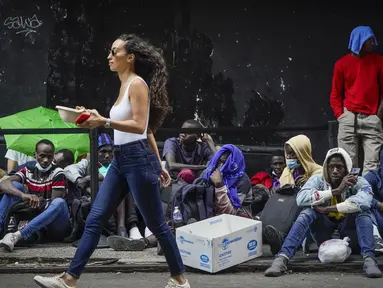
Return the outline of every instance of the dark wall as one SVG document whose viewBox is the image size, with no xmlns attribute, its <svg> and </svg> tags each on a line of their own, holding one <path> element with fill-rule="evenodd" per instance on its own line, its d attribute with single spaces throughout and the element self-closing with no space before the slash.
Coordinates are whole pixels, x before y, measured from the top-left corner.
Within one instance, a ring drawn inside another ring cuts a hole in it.
<svg viewBox="0 0 383 288">
<path fill-rule="evenodd" d="M 52 20 L 50 8 L 46 1 L 0 0 L 0 92 L 1 98 L 0 113 L 0 117 L 30 108 L 46 104 L 47 95 L 46 92 L 46 85 L 48 70 L 47 62 L 48 54 L 47 46 L 50 40 L 50 35 L 52 24 Z"/>
<path fill-rule="evenodd" d="M 214 44 L 214 52 L 212 56 L 212 66 L 213 74 L 223 73 L 225 77 L 232 80 L 234 88 L 234 101 L 237 114 L 233 124 L 244 125 L 251 123 L 255 124 L 267 120 L 274 124 L 279 122 L 281 113 L 264 106 L 266 101 L 278 101 L 283 102 L 284 117 L 280 123 L 284 125 L 320 125 L 334 118 L 329 102 L 333 66 L 336 60 L 348 52 L 348 43 L 351 30 L 359 25 L 368 25 L 372 27 L 379 41 L 383 36 L 383 26 L 376 1 L 365 1 L 361 2 L 351 1 L 311 1 L 305 5 L 295 5 L 293 0 L 286 3 L 271 1 L 255 1 L 251 4 L 238 1 L 229 5 L 206 5 L 193 1 L 191 17 L 191 31 L 199 31 L 209 36 Z M 328 146 L 325 132 L 308 133 L 312 140 L 316 157 L 320 162 Z M 276 109 L 280 106 L 275 102 L 271 106 Z"/>
<path fill-rule="evenodd" d="M 165 127 L 178 127 L 187 119 L 197 117 L 211 127 L 273 127 L 277 125 L 321 125 L 333 118 L 329 103 L 332 70 L 335 61 L 347 52 L 348 38 L 352 29 L 359 25 L 371 25 L 378 39 L 383 39 L 383 27 L 380 22 L 378 1 L 322 3 L 325 1 L 313 1 L 303 6 L 290 1 L 281 5 L 279 1 L 261 2 L 236 1 L 229 5 L 222 2 L 206 5 L 206 1 L 165 1 L 156 7 L 153 2 L 146 1 L 130 2 L 117 0 L 89 1 L 65 1 L 61 0 L 39 1 L 12 1 L 0 0 L 1 45 L 0 70 L 0 94 L 5 105 L 0 105 L 0 116 L 46 103 L 50 108 L 58 104 L 70 106 L 81 105 L 98 109 L 103 114 L 107 114 L 116 97 L 119 85 L 118 79 L 109 71 L 106 59 L 110 45 L 118 35 L 125 32 L 138 34 L 149 39 L 164 50 L 170 74 L 169 90 L 173 111 L 164 124 Z M 263 133 L 233 133 L 221 135 L 221 141 L 243 144 L 279 145 L 296 133 L 273 133 L 267 131 Z M 43 23 L 27 35 L 2 24 L 9 17 L 34 17 Z M 304 132 L 312 139 L 315 158 L 321 161 L 328 146 L 326 131 L 320 132 Z M 160 134 L 160 139 L 171 135 Z"/>
</svg>

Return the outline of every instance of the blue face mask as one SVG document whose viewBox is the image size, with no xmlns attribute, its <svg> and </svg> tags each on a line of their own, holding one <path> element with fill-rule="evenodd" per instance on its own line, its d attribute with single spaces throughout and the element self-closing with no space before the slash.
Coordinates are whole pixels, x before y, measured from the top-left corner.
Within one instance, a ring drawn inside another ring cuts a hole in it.
<svg viewBox="0 0 383 288">
<path fill-rule="evenodd" d="M 286 159 L 286 164 L 289 169 L 295 169 L 300 167 L 301 165 L 299 164 L 297 159 Z"/>
<path fill-rule="evenodd" d="M 52 164 L 51 164 L 46 168 L 44 168 L 38 163 L 37 162 L 35 167 L 41 172 L 46 172 L 52 168 Z"/>
<path fill-rule="evenodd" d="M 105 177 L 107 173 L 109 168 L 110 168 L 110 165 L 106 166 L 108 167 L 103 166 L 99 168 L 99 174 L 103 175 Z"/>
</svg>

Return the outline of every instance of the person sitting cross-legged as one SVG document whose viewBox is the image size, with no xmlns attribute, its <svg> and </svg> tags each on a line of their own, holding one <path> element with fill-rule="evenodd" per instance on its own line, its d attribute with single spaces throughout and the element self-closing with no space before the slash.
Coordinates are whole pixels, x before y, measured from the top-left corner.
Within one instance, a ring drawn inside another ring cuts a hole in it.
<svg viewBox="0 0 383 288">
<path fill-rule="evenodd" d="M 298 217 L 285 240 L 282 247 L 270 268 L 265 271 L 265 276 L 272 277 L 277 277 L 286 271 L 288 262 L 294 255 L 296 251 L 310 232 L 313 238 L 319 246 L 323 242 L 332 238 L 332 235 L 336 229 L 342 238 L 346 236 L 350 237 L 352 250 L 359 248 L 364 261 L 363 270 L 368 278 L 381 278 L 382 274 L 378 267 L 374 252 L 375 245 L 373 234 L 373 219 L 370 211 L 373 195 L 372 188 L 366 180 L 351 173 L 352 161 L 346 151 L 341 148 L 333 148 L 327 153 L 323 167 L 323 174 L 311 176 L 297 195 L 297 205 L 305 208 Z"/>
<path fill-rule="evenodd" d="M 40 141 L 36 145 L 36 150 L 35 154 L 37 163 L 33 166 L 25 167 L 18 171 L 15 175 L 1 179 L 0 184 L 0 190 L 5 194 L 0 202 L 0 233 L 1 233 L 7 213 L 13 204 L 21 199 L 28 202 L 30 207 L 37 210 L 38 215 L 31 220 L 26 226 L 19 231 L 6 234 L 0 242 L 0 246 L 4 247 L 7 251 L 12 251 L 17 242 L 22 239 L 26 240 L 41 229 L 46 228 L 49 236 L 55 240 L 61 240 L 70 234 L 71 228 L 68 207 L 64 198 L 66 195 L 66 179 L 62 169 L 53 164 L 55 147 L 51 141 L 45 139 Z M 40 203 L 41 199 L 45 199 L 45 204 Z M 28 188 L 26 192 L 24 185 Z"/>
</svg>

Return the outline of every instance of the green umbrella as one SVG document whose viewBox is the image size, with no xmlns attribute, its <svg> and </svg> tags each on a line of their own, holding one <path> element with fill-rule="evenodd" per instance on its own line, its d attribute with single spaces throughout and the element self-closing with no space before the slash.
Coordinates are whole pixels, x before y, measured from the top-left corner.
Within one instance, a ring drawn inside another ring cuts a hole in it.
<svg viewBox="0 0 383 288">
<path fill-rule="evenodd" d="M 76 134 L 75 129 L 73 134 L 43 134 L 5 135 L 5 137 L 7 148 L 32 156 L 35 151 L 35 146 L 38 141 L 42 139 L 48 139 L 54 143 L 56 151 L 66 148 L 70 150 L 74 153 L 76 158 L 80 155 L 88 153 L 90 149 L 89 134 Z M 64 122 L 60 117 L 57 111 L 46 108 L 40 106 L 32 109 L 23 111 L 6 117 L 0 118 L 0 129 L 39 128 L 78 128 L 75 124 Z"/>
</svg>

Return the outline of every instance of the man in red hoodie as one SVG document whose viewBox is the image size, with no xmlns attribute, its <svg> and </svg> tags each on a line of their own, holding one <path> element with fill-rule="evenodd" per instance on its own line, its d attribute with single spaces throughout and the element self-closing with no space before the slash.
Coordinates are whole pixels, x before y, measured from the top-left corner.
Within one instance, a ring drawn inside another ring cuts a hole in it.
<svg viewBox="0 0 383 288">
<path fill-rule="evenodd" d="M 338 60 L 335 65 L 332 81 L 332 88 L 330 98 L 330 103 L 335 116 L 339 123 L 338 142 L 338 146 L 344 149 L 348 152 L 352 159 L 354 167 L 358 167 L 358 146 L 360 138 L 363 146 L 364 154 L 364 163 L 363 172 L 365 173 L 378 167 L 379 163 L 379 152 L 383 142 L 383 132 L 381 119 L 383 118 L 383 81 L 383 72 L 382 57 L 378 54 L 373 52 L 377 45 L 377 41 L 371 28 L 367 26 L 359 26 L 352 31 L 349 44 L 350 53 Z"/>
</svg>

